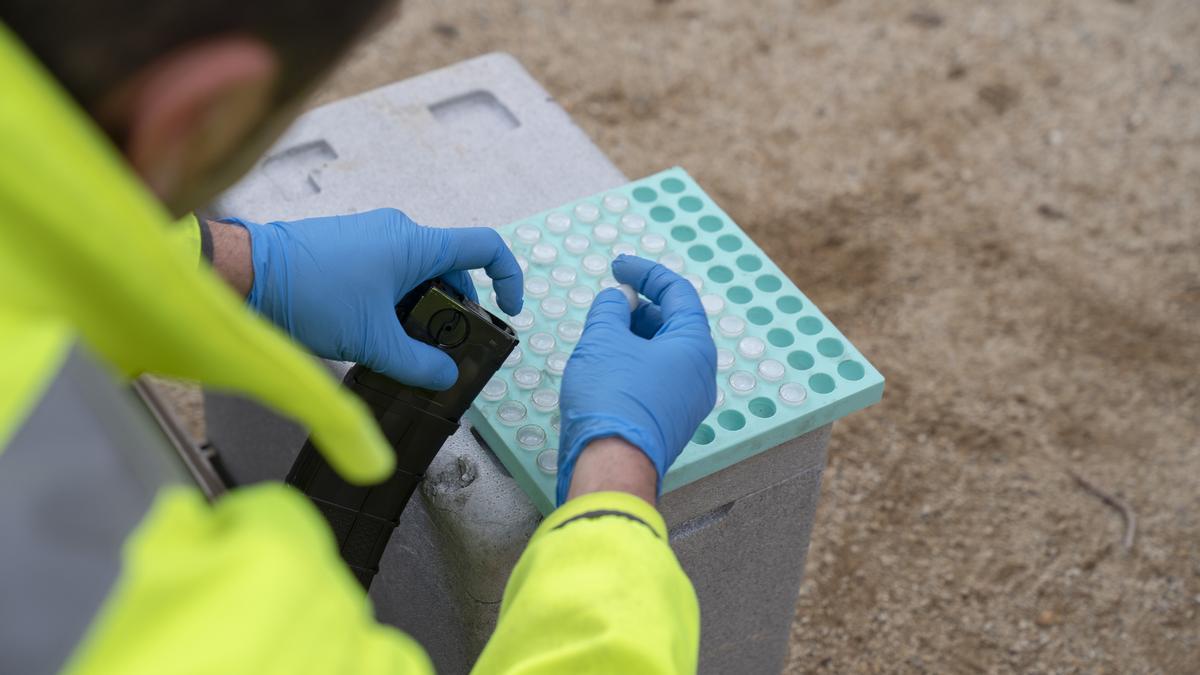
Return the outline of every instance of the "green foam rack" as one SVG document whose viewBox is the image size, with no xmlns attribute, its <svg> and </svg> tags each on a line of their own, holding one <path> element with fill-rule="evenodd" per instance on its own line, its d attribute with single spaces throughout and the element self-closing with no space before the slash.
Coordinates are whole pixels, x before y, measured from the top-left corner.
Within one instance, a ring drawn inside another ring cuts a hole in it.
<svg viewBox="0 0 1200 675">
<path fill-rule="evenodd" d="M 718 403 L 667 474 L 662 487 L 667 493 L 879 401 L 885 379 L 682 168 L 675 168 L 498 228 L 525 271 L 525 310 L 509 319 L 522 343 L 473 404 L 468 419 L 541 512 L 548 513 L 554 508 L 558 430 L 558 393 L 563 368 L 580 333 L 592 299 L 601 288 L 614 285 L 609 264 L 621 252 L 653 258 L 687 277 L 697 288 L 710 319 L 718 352 Z M 500 316 L 487 276 L 478 271 L 473 275 L 485 307 Z"/>
</svg>

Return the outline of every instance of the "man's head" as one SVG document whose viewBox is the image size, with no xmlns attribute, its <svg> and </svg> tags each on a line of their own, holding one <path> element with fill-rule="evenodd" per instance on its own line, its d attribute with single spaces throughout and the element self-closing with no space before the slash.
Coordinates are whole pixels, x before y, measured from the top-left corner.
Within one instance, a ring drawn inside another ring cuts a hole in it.
<svg viewBox="0 0 1200 675">
<path fill-rule="evenodd" d="M 199 206 L 237 177 L 289 120 L 303 95 L 390 0 L 106 0 L 98 3 L 75 0 L 0 0 L 0 20 L 14 32 L 104 129 L 151 188 L 177 213 Z"/>
</svg>

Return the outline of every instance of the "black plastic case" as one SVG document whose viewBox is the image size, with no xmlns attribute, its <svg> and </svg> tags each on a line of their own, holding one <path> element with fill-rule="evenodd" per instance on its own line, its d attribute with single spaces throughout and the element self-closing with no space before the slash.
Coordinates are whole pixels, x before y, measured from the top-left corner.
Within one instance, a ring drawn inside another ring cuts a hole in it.
<svg viewBox="0 0 1200 675">
<path fill-rule="evenodd" d="M 440 392 L 407 386 L 357 364 L 344 378 L 345 385 L 365 401 L 396 453 L 396 471 L 384 482 L 369 486 L 353 486 L 335 473 L 309 440 L 305 444 L 286 478 L 312 500 L 329 522 L 344 560 L 365 588 L 370 586 L 390 537 L 407 502 L 432 461 L 449 436 L 457 430 L 459 419 L 519 342 L 511 327 L 442 282 L 427 282 L 407 295 L 396 308 L 397 316 L 409 336 L 442 349 L 458 364 L 459 378 L 450 389 Z"/>
</svg>

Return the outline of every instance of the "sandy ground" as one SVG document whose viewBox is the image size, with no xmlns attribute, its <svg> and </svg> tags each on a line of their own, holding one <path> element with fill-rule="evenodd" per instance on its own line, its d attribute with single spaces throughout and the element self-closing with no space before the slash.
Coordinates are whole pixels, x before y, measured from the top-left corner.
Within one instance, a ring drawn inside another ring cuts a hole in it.
<svg viewBox="0 0 1200 675">
<path fill-rule="evenodd" d="M 1183 673 L 1200 671 L 1200 204 L 1200 6 L 1192 0 L 1012 0 L 1005 2 L 874 0 L 543 2 L 425 2 L 412 2 L 354 53 L 313 101 L 322 103 L 495 49 L 515 54 L 626 173 L 638 177 L 680 163 L 758 240 L 889 379 L 884 403 L 838 423 L 793 632 L 789 672 L 1022 672 Z M 1126 551 L 1121 513 L 1073 479 L 1075 473 L 1137 514 L 1136 540 Z"/>
</svg>

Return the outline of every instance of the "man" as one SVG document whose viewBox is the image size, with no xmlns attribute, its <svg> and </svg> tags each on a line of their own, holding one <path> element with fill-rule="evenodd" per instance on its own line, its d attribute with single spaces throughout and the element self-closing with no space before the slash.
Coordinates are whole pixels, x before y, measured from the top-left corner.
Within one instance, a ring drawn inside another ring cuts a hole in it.
<svg viewBox="0 0 1200 675">
<path fill-rule="evenodd" d="M 273 1 L 188 3 L 1 0 L 0 20 L 0 341 L 0 476 L 38 457 L 87 445 L 80 461 L 101 452 L 143 453 L 142 473 L 167 446 L 140 428 L 145 416 L 109 374 L 165 373 L 252 395 L 305 424 L 333 466 L 350 480 L 367 483 L 388 475 L 393 457 L 359 402 L 342 392 L 287 336 L 323 357 L 358 361 L 404 382 L 439 390 L 452 385 L 458 373 L 445 354 L 405 336 L 391 309 L 416 284 L 437 276 L 473 294 L 466 270 L 482 266 L 493 280 L 502 310 L 519 311 L 522 273 L 491 229 L 425 229 L 394 209 L 285 223 L 168 221 L 209 200 L 259 153 L 314 81 L 378 10 L 376 2 Z M 694 593 L 670 550 L 664 523 L 653 507 L 663 475 L 715 401 L 715 350 L 697 294 L 686 281 L 648 260 L 621 256 L 612 273 L 648 298 L 634 312 L 616 289 L 598 294 L 562 382 L 558 509 L 544 520 L 509 579 L 496 632 L 476 665 L 479 672 L 685 672 L 695 669 L 699 618 Z M 37 544 L 5 532 L 5 558 L 37 561 L 0 580 L 5 633 L 23 636 L 0 651 L 0 670 L 98 672 L 428 672 L 432 668 L 420 647 L 398 632 L 373 622 L 368 600 L 341 563 L 321 519 L 302 496 L 280 484 L 237 489 L 210 505 L 191 487 L 165 480 L 150 491 L 143 513 L 128 528 L 118 571 L 92 600 L 84 576 L 52 569 L 70 550 L 38 558 Z M 105 527 L 87 505 L 106 498 L 103 482 L 70 477 L 74 460 L 63 460 L 48 476 L 32 472 L 12 478 L 35 486 L 76 479 L 64 500 L 88 498 L 65 519 L 54 514 L 56 499 L 28 506 L 34 517 L 19 521 L 39 538 L 102 548 Z M 246 304 L 284 332 L 254 318 Z"/>
</svg>

